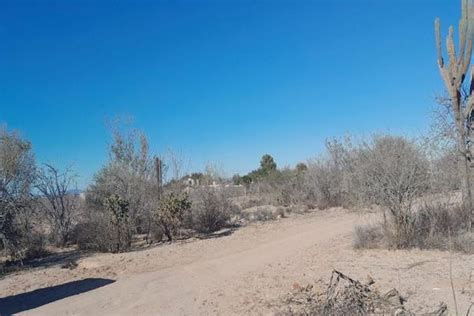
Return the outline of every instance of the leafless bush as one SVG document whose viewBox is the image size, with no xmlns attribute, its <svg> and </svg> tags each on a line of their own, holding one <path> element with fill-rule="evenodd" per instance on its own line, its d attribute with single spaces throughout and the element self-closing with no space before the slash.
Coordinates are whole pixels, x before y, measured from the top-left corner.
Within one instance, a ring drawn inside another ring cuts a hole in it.
<svg viewBox="0 0 474 316">
<path fill-rule="evenodd" d="M 408 248 L 413 248 L 451 250 L 455 250 L 469 253 L 473 253 L 474 247 L 474 238 L 473 234 L 469 232 L 469 220 L 470 212 L 461 206 L 454 207 L 446 204 L 430 204 L 419 208 L 416 212 L 410 213 L 406 219 L 404 231 L 404 240 L 403 247 Z M 389 222 L 356 227 L 354 234 L 354 248 L 371 248 L 387 246 L 391 248 L 400 248 L 400 235 L 399 228 L 395 223 Z"/>
<path fill-rule="evenodd" d="M 379 247 L 384 237 L 383 229 L 380 224 L 373 224 L 371 225 L 360 225 L 355 227 L 354 232 L 354 236 L 353 245 L 355 249 L 361 249 L 363 248 L 368 249 L 375 248 Z"/>
<path fill-rule="evenodd" d="M 309 167 L 308 175 L 308 179 L 313 187 L 314 188 L 313 197 L 316 203 L 320 209 L 324 209 L 330 207 L 342 205 L 345 194 L 345 192 L 342 187 L 342 173 L 333 163 L 333 161 L 324 159 L 319 159 L 312 162 Z"/>
<path fill-rule="evenodd" d="M 438 154 L 439 156 L 433 159 L 431 170 L 431 177 L 432 181 L 431 186 L 431 190 L 435 193 L 445 193 L 455 191 L 461 189 L 460 185 L 461 179 L 458 155 L 456 155 L 454 148 L 442 149 Z"/>
<path fill-rule="evenodd" d="M 355 171 L 355 180 L 357 184 L 354 187 L 362 200 L 368 203 L 372 203 L 387 209 L 391 213 L 396 216 L 398 212 L 410 209 L 415 199 L 421 196 L 427 190 L 429 181 L 429 163 L 418 146 L 413 142 L 401 137 L 381 135 L 383 136 L 375 136 L 370 143 L 364 143 L 358 153 L 357 164 Z"/>
<path fill-rule="evenodd" d="M 133 233 L 129 224 L 129 211 L 126 201 L 116 195 L 112 195 L 104 199 L 102 206 L 98 209 L 94 208 L 86 208 L 82 215 L 81 219 L 71 232 L 71 242 L 77 244 L 80 250 L 90 250 L 102 252 L 121 252 L 130 249 Z"/>
<path fill-rule="evenodd" d="M 71 241 L 77 244 L 80 249 L 87 250 L 91 250 L 103 252 L 121 252 L 130 249 L 133 233 L 130 223 L 130 212 L 128 206 L 128 202 L 117 195 L 113 194 L 103 199 L 102 205 L 96 206 L 96 201 L 90 202 L 85 201 L 88 206 L 82 216 L 82 218 L 74 228 L 71 234 Z M 87 196 L 88 199 L 92 197 Z"/>
<path fill-rule="evenodd" d="M 383 294 L 371 286 L 376 282 L 371 279 L 366 283 L 361 282 L 350 277 L 338 271 L 334 270 L 328 285 L 321 282 L 302 287 L 298 284 L 293 284 L 293 292 L 283 298 L 284 308 L 278 315 L 415 315 L 407 310 L 404 305 L 406 301 L 395 288 Z M 432 315 L 447 315 L 447 304 L 441 303 L 437 309 Z"/>
<path fill-rule="evenodd" d="M 164 241 L 163 240 L 164 235 L 165 237 L 163 230 L 160 226 L 155 223 L 156 224 L 151 225 L 150 230 L 151 240 L 150 238 L 149 243 L 158 242 Z"/>
<path fill-rule="evenodd" d="M 310 172 L 304 164 L 305 168 L 303 170 L 300 163 L 300 168 L 289 168 L 287 167 L 280 170 L 275 170 L 263 177 L 259 177 L 257 182 L 251 184 L 250 188 L 258 198 L 254 198 L 254 204 L 241 205 L 243 209 L 255 206 L 267 205 L 271 204 L 271 205 L 287 207 L 298 204 L 309 203 L 313 203 L 315 200 L 313 186 L 308 184 L 308 182 Z"/>
<path fill-rule="evenodd" d="M 268 204 L 265 200 L 260 197 L 256 197 L 256 196 L 254 197 L 250 197 L 247 199 L 246 200 L 244 196 L 244 200 L 239 203 L 241 209 L 247 209 L 252 207 L 259 206 L 263 205 Z"/>
<path fill-rule="evenodd" d="M 428 161 L 416 144 L 401 137 L 387 136 L 376 136 L 371 143 L 364 143 L 358 151 L 357 163 L 354 172 L 354 183 L 353 188 L 359 199 L 368 204 L 376 204 L 382 208 L 385 226 L 392 225 L 397 247 L 405 247 L 410 243 L 409 239 L 413 232 L 411 231 L 413 218 L 412 214 L 414 201 L 428 190 L 429 182 L 429 176 Z"/>
<path fill-rule="evenodd" d="M 308 169 L 305 174 L 305 184 L 307 192 L 306 194 L 307 198 L 305 202 L 307 203 L 311 202 L 316 204 L 321 209 L 336 206 L 347 206 L 352 204 L 352 192 L 351 188 L 356 151 L 353 147 L 350 137 L 346 137 L 342 142 L 335 139 L 326 141 L 326 152 L 323 156 L 313 160 L 308 165 Z"/>
<path fill-rule="evenodd" d="M 86 218 L 75 226 L 71 235 L 71 241 L 77 244 L 79 249 L 86 250 L 90 250 L 102 252 L 112 252 L 116 251 L 116 237 L 109 215 L 103 212 L 92 212 L 88 211 L 86 214 Z"/>
<path fill-rule="evenodd" d="M 23 259 L 27 260 L 30 259 L 34 259 L 44 257 L 50 255 L 51 253 L 47 248 L 47 242 L 45 238 L 44 234 L 38 233 L 34 233 L 29 239 L 25 246 L 25 250 L 24 252 Z"/>
<path fill-rule="evenodd" d="M 41 195 L 37 198 L 42 208 L 42 212 L 48 220 L 52 230 L 52 235 L 55 242 L 63 247 L 69 240 L 72 229 L 76 223 L 80 201 L 78 197 L 70 193 L 70 191 L 76 176 L 69 169 L 62 173 L 56 168 L 50 165 L 46 164 L 43 169 L 39 170 L 35 186 Z"/>
<path fill-rule="evenodd" d="M 458 243 L 468 236 L 470 211 L 461 206 L 451 206 L 439 204 L 433 205 L 426 205 L 417 212 L 413 224 L 415 233 L 411 245 L 422 248 L 435 248 L 447 250 L 454 248 L 458 250 L 462 250 L 463 246 Z M 469 242 L 466 242 L 464 251 L 469 251 Z M 471 246 L 473 241 L 471 239 Z"/>
<path fill-rule="evenodd" d="M 279 180 L 276 187 L 277 191 L 276 204 L 280 206 L 284 206 L 286 207 L 307 201 L 311 198 L 311 193 L 306 185 L 307 168 L 305 164 L 305 168 L 299 168 L 291 169 L 287 168 L 283 170 L 279 173 Z"/>
<path fill-rule="evenodd" d="M 238 211 L 236 207 L 226 195 L 225 192 L 211 188 L 204 187 L 193 193 L 193 205 L 191 213 L 192 228 L 198 232 L 209 233 L 219 230 L 229 224 L 232 215 Z"/>
</svg>

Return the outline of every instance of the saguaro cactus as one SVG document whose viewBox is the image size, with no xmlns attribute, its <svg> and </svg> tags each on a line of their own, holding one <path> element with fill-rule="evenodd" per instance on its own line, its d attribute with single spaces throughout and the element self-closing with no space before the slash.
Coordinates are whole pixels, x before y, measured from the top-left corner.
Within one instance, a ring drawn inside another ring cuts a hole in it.
<svg viewBox="0 0 474 316">
<path fill-rule="evenodd" d="M 474 77 L 473 70 L 470 71 L 470 86 L 468 90 L 464 92 L 463 87 L 470 64 L 473 46 L 474 26 L 473 19 L 474 9 L 472 0 L 462 0 L 462 12 L 459 24 L 459 41 L 458 52 L 456 52 L 454 37 L 454 28 L 450 25 L 446 41 L 446 49 L 448 56 L 448 63 L 444 62 L 441 35 L 441 29 L 439 17 L 435 21 L 435 32 L 438 63 L 441 75 L 450 98 L 453 115 L 456 127 L 456 141 L 462 177 L 462 197 L 464 206 L 472 210 L 472 200 L 470 168 L 474 166 L 474 132 L 472 132 L 473 125 L 474 85 Z M 471 215 L 471 228 L 474 219 Z"/>
</svg>

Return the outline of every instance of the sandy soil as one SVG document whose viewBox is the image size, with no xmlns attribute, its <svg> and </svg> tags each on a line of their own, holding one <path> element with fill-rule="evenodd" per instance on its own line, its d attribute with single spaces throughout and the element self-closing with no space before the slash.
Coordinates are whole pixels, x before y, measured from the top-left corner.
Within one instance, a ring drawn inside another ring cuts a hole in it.
<svg viewBox="0 0 474 316">
<path fill-rule="evenodd" d="M 253 224 L 235 231 L 230 235 L 202 240 L 190 240 L 125 254 L 99 254 L 78 259 L 79 266 L 73 270 L 63 269 L 59 266 L 39 268 L 10 275 L 0 281 L 0 296 L 6 302 L 18 304 L 18 300 L 7 300 L 27 291 L 27 298 L 34 301 L 39 294 L 31 291 L 87 278 L 103 278 L 117 281 L 77 295 L 72 295 L 32 309 L 19 306 L 16 310 L 24 314 L 39 315 L 121 315 L 186 315 L 273 314 L 278 308 L 279 298 L 289 292 L 295 284 L 305 285 L 320 279 L 327 280 L 334 268 L 363 281 L 369 274 L 376 282 L 376 286 L 383 292 L 395 287 L 408 299 L 407 307 L 418 314 L 435 310 L 440 301 L 445 301 L 454 313 L 449 273 L 451 263 L 459 310 L 465 313 L 473 296 L 474 280 L 474 256 L 435 251 L 390 251 L 382 250 L 356 251 L 351 248 L 353 225 L 374 219 L 337 209 L 300 215 L 261 224 Z"/>
</svg>

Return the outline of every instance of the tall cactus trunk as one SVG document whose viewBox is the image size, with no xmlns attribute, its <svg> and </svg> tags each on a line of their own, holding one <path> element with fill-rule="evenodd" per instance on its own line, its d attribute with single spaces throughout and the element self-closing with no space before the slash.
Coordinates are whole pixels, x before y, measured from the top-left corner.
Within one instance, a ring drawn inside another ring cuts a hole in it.
<svg viewBox="0 0 474 316">
<path fill-rule="evenodd" d="M 456 133 L 456 141 L 459 159 L 459 170 L 461 174 L 460 182 L 462 191 L 462 199 L 463 207 L 468 209 L 471 213 L 469 224 L 469 228 L 471 231 L 474 223 L 474 216 L 470 170 L 473 163 L 471 153 L 473 149 L 472 142 L 474 135 L 471 135 L 472 115 L 474 108 L 474 73 L 471 69 L 470 87 L 465 98 L 463 98 L 463 84 L 467 76 L 471 61 L 474 37 L 473 0 L 462 0 L 461 5 L 462 11 L 461 18 L 459 22 L 459 44 L 456 52 L 454 40 L 454 28 L 450 26 L 446 40 L 446 49 L 448 56 L 448 63 L 444 62 L 439 18 L 435 20 L 435 32 L 438 64 L 442 78 L 451 100 L 451 110 L 454 116 Z"/>
<path fill-rule="evenodd" d="M 461 176 L 461 189 L 462 201 L 463 207 L 471 211 L 471 219 L 469 225 L 469 230 L 472 230 L 474 223 L 474 213 L 472 197 L 472 193 L 471 170 L 470 162 L 467 155 L 460 150 L 458 150 L 459 164 L 459 169 Z M 464 146 L 464 138 L 458 137 L 458 144 L 458 148 L 462 143 Z"/>
<path fill-rule="evenodd" d="M 461 113 L 460 111 L 455 114 L 457 133 L 457 149 L 459 162 L 458 166 L 461 177 L 461 192 L 462 204 L 463 208 L 471 211 L 471 219 L 469 223 L 469 230 L 472 230 L 474 218 L 473 207 L 472 195 L 471 170 L 472 164 L 470 152 L 471 147 L 466 145 L 469 144 L 469 139 L 468 130 L 467 130 L 462 117 L 460 117 Z M 459 105 L 454 107 L 461 107 L 460 100 L 457 98 Z"/>
</svg>

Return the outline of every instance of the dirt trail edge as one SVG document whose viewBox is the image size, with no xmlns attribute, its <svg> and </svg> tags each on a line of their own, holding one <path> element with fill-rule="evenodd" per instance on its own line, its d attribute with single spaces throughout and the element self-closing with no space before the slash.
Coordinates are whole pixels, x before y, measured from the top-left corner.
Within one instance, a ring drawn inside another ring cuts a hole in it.
<svg viewBox="0 0 474 316">
<path fill-rule="evenodd" d="M 174 315 L 237 313 L 232 307 L 229 296 L 220 294 L 225 288 L 236 284 L 248 275 L 258 275 L 265 272 L 267 265 L 287 264 L 288 260 L 304 252 L 315 245 L 329 240 L 338 236 L 350 234 L 358 219 L 356 215 L 344 212 L 335 212 L 338 214 L 318 214 L 284 220 L 255 227 L 246 227 L 229 236 L 213 240 L 198 241 L 200 255 L 191 262 L 182 257 L 187 255 L 182 247 L 176 246 L 173 255 L 180 259 L 175 264 L 152 271 L 120 276 L 115 283 L 87 292 L 56 301 L 24 313 L 30 315 L 64 315 L 69 314 L 92 315 L 135 315 L 139 314 Z M 153 270 L 152 262 L 161 260 L 157 254 L 151 258 L 147 257 L 151 265 L 147 270 Z M 216 242 L 220 243 L 217 251 L 215 246 Z"/>
</svg>

